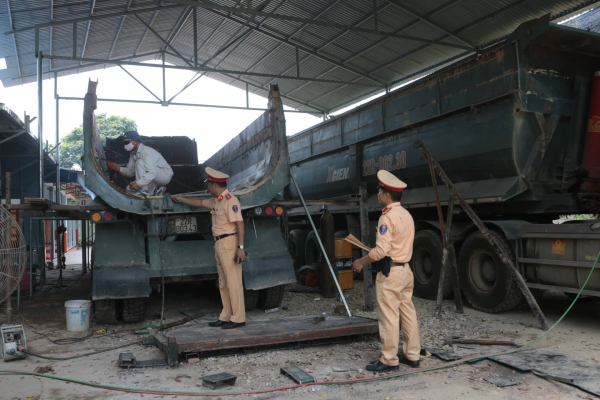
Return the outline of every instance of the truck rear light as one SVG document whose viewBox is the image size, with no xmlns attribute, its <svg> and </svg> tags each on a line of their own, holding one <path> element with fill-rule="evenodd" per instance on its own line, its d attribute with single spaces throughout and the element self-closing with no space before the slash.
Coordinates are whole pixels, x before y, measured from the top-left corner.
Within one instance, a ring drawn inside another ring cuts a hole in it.
<svg viewBox="0 0 600 400">
<path fill-rule="evenodd" d="M 97 222 L 98 222 L 102 219 L 102 215 L 100 213 L 96 212 L 94 213 L 93 213 L 91 217 L 92 221 Z"/>
<path fill-rule="evenodd" d="M 282 215 L 284 211 L 282 207 L 278 206 L 280 207 L 276 207 L 275 211 L 277 215 Z"/>
<path fill-rule="evenodd" d="M 263 211 L 261 207 L 256 207 L 254 210 L 255 215 L 259 216 L 262 215 Z"/>
<path fill-rule="evenodd" d="M 113 213 L 109 211 L 104 213 L 104 219 L 107 221 L 112 221 L 114 217 Z"/>
<path fill-rule="evenodd" d="M 267 206 L 266 208 L 265 206 L 265 214 L 268 215 L 272 215 L 274 211 L 272 207 L 271 206 Z"/>
</svg>

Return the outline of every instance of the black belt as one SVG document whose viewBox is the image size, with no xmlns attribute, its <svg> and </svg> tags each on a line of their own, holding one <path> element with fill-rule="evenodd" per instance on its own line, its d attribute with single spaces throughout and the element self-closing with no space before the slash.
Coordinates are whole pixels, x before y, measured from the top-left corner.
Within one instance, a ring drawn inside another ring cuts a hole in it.
<svg viewBox="0 0 600 400">
<path fill-rule="evenodd" d="M 392 262 L 391 265 L 393 267 L 400 266 L 404 266 L 408 264 L 409 263 L 402 263 Z"/>
<path fill-rule="evenodd" d="M 214 236 L 214 240 L 217 241 L 224 238 L 231 236 L 236 235 L 236 233 L 231 233 L 233 234 L 226 234 L 219 236 Z"/>
</svg>

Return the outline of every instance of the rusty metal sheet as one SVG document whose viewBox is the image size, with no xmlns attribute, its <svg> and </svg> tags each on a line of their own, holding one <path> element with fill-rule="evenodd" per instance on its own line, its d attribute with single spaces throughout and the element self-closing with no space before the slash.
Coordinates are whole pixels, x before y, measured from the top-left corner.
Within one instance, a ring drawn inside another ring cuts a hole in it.
<svg viewBox="0 0 600 400">
<path fill-rule="evenodd" d="M 378 324 L 377 320 L 359 317 L 331 316 L 327 320 L 314 325 L 314 316 L 301 316 L 273 320 L 247 321 L 245 327 L 241 329 L 231 330 L 214 329 L 206 324 L 192 326 L 174 330 L 157 338 L 161 341 L 161 345 L 166 345 L 169 338 L 176 338 L 179 353 L 192 352 L 200 352 L 256 346 L 264 346 L 278 344 L 366 334 L 378 333 Z"/>
</svg>

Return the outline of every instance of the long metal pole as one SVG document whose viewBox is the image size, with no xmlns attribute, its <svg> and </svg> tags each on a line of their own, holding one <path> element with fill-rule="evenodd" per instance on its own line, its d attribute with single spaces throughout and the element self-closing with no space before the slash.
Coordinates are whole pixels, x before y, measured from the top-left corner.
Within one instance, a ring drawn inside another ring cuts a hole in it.
<svg viewBox="0 0 600 400">
<path fill-rule="evenodd" d="M 39 153 L 40 172 L 39 191 L 39 199 L 44 197 L 43 187 L 44 167 L 44 159 L 43 136 L 43 119 L 42 78 L 43 56 L 41 51 L 38 51 L 37 58 L 37 75 L 38 97 L 38 131 Z"/>
<path fill-rule="evenodd" d="M 163 50 L 162 55 L 162 73 L 163 93 L 163 103 L 166 103 L 166 78 L 165 59 L 165 53 Z"/>
<path fill-rule="evenodd" d="M 60 183 L 61 185 L 60 174 L 60 167 L 59 136 L 59 101 L 60 101 L 57 90 L 58 90 L 57 81 L 59 73 L 55 72 L 54 76 L 55 86 L 54 84 L 55 106 L 56 110 L 55 121 L 55 150 L 56 172 L 56 203 L 61 205 Z"/>
<path fill-rule="evenodd" d="M 198 8 L 194 7 L 192 13 L 193 11 L 193 33 L 194 53 L 194 66 L 197 67 L 198 65 L 198 47 L 197 26 L 197 9 Z"/>
<path fill-rule="evenodd" d="M 349 317 L 352 317 L 352 314 L 347 303 L 340 286 L 333 268 L 328 257 L 325 249 L 313 221 L 307 206 L 305 202 L 299 187 L 294 178 L 293 175 L 290 174 L 291 179 L 298 193 L 304 208 L 309 221 L 318 241 L 321 251 L 325 258 L 328 266 L 341 298 L 343 302 Z"/>
</svg>

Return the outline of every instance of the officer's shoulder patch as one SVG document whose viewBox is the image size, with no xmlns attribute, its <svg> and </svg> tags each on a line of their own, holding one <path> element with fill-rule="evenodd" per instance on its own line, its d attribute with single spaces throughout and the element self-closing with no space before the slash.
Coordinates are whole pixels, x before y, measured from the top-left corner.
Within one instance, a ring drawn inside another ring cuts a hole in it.
<svg viewBox="0 0 600 400">
<path fill-rule="evenodd" d="M 380 234 L 382 235 L 386 234 L 386 233 L 388 230 L 388 226 L 384 224 L 380 226 L 379 229 Z"/>
<path fill-rule="evenodd" d="M 226 194 L 226 197 L 228 200 L 231 199 L 232 196 L 230 194 Z"/>
<path fill-rule="evenodd" d="M 382 215 L 385 215 L 389 212 L 390 208 L 386 207 L 382 210 Z"/>
<path fill-rule="evenodd" d="M 232 208 L 235 213 L 239 212 L 237 211 L 239 210 L 237 205 L 234 205 Z"/>
</svg>

